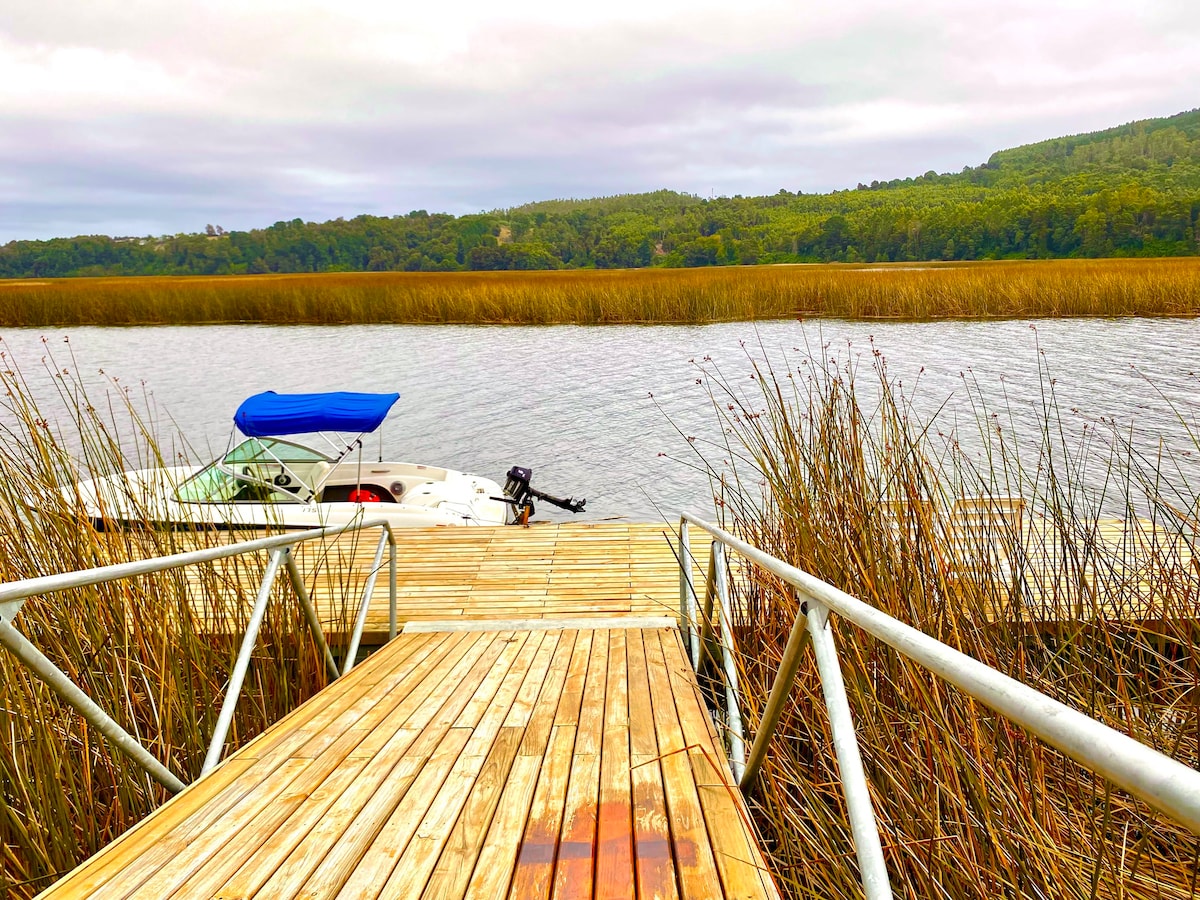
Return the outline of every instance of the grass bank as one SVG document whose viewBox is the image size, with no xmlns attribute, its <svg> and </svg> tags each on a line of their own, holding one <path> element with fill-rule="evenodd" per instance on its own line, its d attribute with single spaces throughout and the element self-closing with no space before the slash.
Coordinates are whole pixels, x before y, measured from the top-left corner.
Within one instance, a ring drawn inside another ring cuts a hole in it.
<svg viewBox="0 0 1200 900">
<path fill-rule="evenodd" d="M 1200 493 L 1167 455 L 1148 459 L 1134 452 L 1119 426 L 1080 422 L 1054 402 L 1052 380 L 1046 372 L 1040 434 L 1016 436 L 1005 412 L 978 405 L 978 432 L 965 436 L 920 415 L 888 376 L 883 359 L 860 367 L 799 355 L 754 363 L 755 381 L 705 371 L 728 443 L 700 452 L 714 478 L 724 523 L 766 550 L 990 665 L 1194 767 L 1200 764 L 1200 578 L 1191 554 L 1200 513 Z M 834 631 L 896 896 L 929 898 L 1006 897 L 1141 898 L 1196 897 L 1199 839 L 835 616 Z M 862 896 L 819 679 L 809 650 L 751 803 L 784 894 L 794 897 Z M 735 564 L 735 629 L 749 735 L 759 721 L 797 609 L 797 599 L 774 578 Z M 1096 527 L 1104 497 L 1084 488 L 1082 471 L 1097 467 L 1106 475 L 1105 495 L 1142 519 L 1131 540 L 1108 540 Z M 963 497 L 1023 497 L 1023 517 L 988 516 L 986 528 L 962 530 Z"/>
<path fill-rule="evenodd" d="M 1193 316 L 1200 313 L 1200 258 L 1175 258 L 896 265 L 831 265 L 672 269 L 473 273 L 373 273 L 158 278 L 144 277 L 0 282 L 0 326 L 204 324 L 243 322 L 285 324 L 388 323 L 555 324 L 697 323 L 799 317 L 928 319 L 1064 316 Z"/>
<path fill-rule="evenodd" d="M 17 627 L 95 701 L 186 783 L 198 776 L 254 596 L 242 597 L 237 610 L 224 604 L 204 609 L 205 585 L 216 587 L 217 572 L 208 566 L 190 568 L 27 600 L 16 621 Z M 101 535 L 80 521 L 74 503 L 59 492 L 84 470 L 99 474 L 122 468 L 161 464 L 164 452 L 155 441 L 155 424 L 139 398 L 118 390 L 94 398 L 62 363 L 47 357 L 46 368 L 60 391 L 56 403 L 39 406 L 29 385 L 6 352 L 0 359 L 0 583 L 179 551 L 170 532 L 149 530 Z M 0 649 L 0 847 L 0 897 L 31 897 L 119 835 L 167 799 L 166 791 L 114 749 L 72 709 L 6 651 Z M 326 674 L 290 590 L 278 589 L 261 630 L 230 735 L 229 750 L 244 743 L 324 686 Z M 240 558 L 249 582 L 257 585 L 266 562 L 263 555 Z M 230 534 L 213 532 L 208 539 L 213 544 L 230 541 Z M 225 581 L 214 595 L 230 595 Z"/>
</svg>

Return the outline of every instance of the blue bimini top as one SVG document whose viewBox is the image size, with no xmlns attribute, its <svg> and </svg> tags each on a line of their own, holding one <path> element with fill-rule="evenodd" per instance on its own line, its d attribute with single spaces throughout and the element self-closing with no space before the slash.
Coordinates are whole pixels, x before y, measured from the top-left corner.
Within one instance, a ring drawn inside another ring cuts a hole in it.
<svg viewBox="0 0 1200 900">
<path fill-rule="evenodd" d="M 233 418 L 237 428 L 248 437 L 266 437 L 326 431 L 343 432 L 371 432 L 377 429 L 399 397 L 399 393 L 377 394 L 373 393 L 333 392 L 301 394 L 281 394 L 268 391 L 248 397 L 239 407 Z"/>
</svg>

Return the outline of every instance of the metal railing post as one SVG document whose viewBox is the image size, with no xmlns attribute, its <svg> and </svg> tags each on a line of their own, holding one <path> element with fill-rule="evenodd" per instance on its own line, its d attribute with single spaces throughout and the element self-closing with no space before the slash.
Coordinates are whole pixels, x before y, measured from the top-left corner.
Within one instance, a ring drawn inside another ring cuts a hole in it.
<svg viewBox="0 0 1200 900">
<path fill-rule="evenodd" d="M 863 887 L 868 900 L 887 900 L 892 897 L 877 824 L 858 745 L 836 649 L 826 611 L 822 603 L 809 599 L 807 621 L 819 673 L 836 754 Z"/>
<path fill-rule="evenodd" d="M 389 528 L 385 530 L 389 545 L 389 641 L 395 639 L 397 632 L 397 549 L 394 537 Z"/>
<path fill-rule="evenodd" d="M 745 746 L 743 724 L 737 699 L 738 683 L 736 663 L 733 653 L 733 634 L 729 603 L 728 579 L 723 545 L 714 543 L 714 555 L 716 591 L 719 604 L 718 613 L 721 629 L 722 664 L 725 676 L 726 716 L 730 750 L 730 763 L 735 782 L 740 782 L 745 768 Z"/>
<path fill-rule="evenodd" d="M 335 661 L 325 639 L 322 626 L 317 612 L 305 585 L 302 574 L 290 549 L 286 548 L 284 559 L 290 581 L 299 601 L 312 635 L 324 660 L 326 668 L 332 679 L 336 679 L 340 674 Z"/>
<path fill-rule="evenodd" d="M 145 748 L 102 709 L 60 669 L 43 654 L 18 630 L 4 618 L 0 618 L 0 642 L 30 670 L 108 739 L 110 743 L 144 770 L 160 784 L 173 793 L 178 793 L 185 788 L 185 784 L 149 753 Z"/>
<path fill-rule="evenodd" d="M 758 774 L 765 759 L 767 748 L 781 717 L 786 700 L 792 690 L 804 650 L 810 639 L 807 625 L 806 608 L 793 589 L 792 596 L 797 600 L 797 613 L 754 739 L 739 787 L 745 790 Z"/>
<path fill-rule="evenodd" d="M 286 547 L 272 551 L 247 627 L 237 659 L 229 680 L 226 693 L 208 751 L 201 770 L 201 777 L 216 766 L 220 759 L 239 697 L 249 663 L 270 595 L 282 558 L 286 552 Z"/>
<path fill-rule="evenodd" d="M 389 532 L 385 531 L 380 537 L 370 571 L 364 589 L 347 653 L 346 658 L 343 664 L 342 675 L 347 674 L 353 667 L 360 643 L 365 621 L 374 587 L 382 562 L 383 552 L 390 536 Z"/>
<path fill-rule="evenodd" d="M 680 616 L 683 631 L 693 664 L 697 664 L 699 656 L 699 633 L 696 626 L 696 599 L 689 530 L 689 525 L 686 520 L 681 519 L 679 537 L 680 589 Z"/>
<path fill-rule="evenodd" d="M 709 649 L 713 636 L 713 605 L 716 592 L 715 575 L 715 561 L 719 544 L 714 540 L 711 544 L 705 586 L 705 596 L 698 651 L 694 664 L 695 671 L 699 673 L 706 656 L 709 655 Z"/>
</svg>

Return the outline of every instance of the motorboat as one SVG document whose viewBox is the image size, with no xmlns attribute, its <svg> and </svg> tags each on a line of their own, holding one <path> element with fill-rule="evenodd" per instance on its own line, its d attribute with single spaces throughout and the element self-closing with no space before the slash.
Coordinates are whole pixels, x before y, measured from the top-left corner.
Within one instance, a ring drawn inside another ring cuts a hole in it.
<svg viewBox="0 0 1200 900">
<path fill-rule="evenodd" d="M 503 487 L 492 479 L 437 466 L 413 463 L 364 460 L 363 437 L 378 430 L 400 395 L 337 391 L 290 395 L 267 391 L 245 399 L 234 416 L 235 430 L 224 455 L 205 466 L 181 466 L 134 470 L 80 482 L 66 489 L 70 500 L 81 503 L 91 521 L 100 528 L 132 523 L 156 526 L 301 529 L 345 524 L 365 516 L 386 518 L 393 527 L 481 526 L 528 522 L 535 497 L 577 513 L 586 501 L 557 498 L 529 487 L 530 469 L 513 466 Z M 312 440 L 298 441 L 296 435 L 317 436 L 315 447 Z M 348 441 L 340 438 L 347 433 L 358 435 Z"/>
</svg>

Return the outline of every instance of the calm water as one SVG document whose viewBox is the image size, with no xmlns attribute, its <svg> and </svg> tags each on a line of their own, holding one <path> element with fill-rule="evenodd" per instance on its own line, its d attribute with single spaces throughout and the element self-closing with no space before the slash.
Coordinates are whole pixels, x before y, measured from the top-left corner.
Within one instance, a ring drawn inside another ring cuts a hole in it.
<svg viewBox="0 0 1200 900">
<path fill-rule="evenodd" d="M 9 350 L 41 392 L 48 382 L 34 378 L 47 345 L 62 367 L 73 350 L 78 371 L 99 381 L 99 371 L 150 397 L 163 423 L 173 420 L 201 456 L 215 456 L 226 446 L 233 412 L 242 398 L 259 391 L 400 390 L 401 400 L 383 429 L 383 454 L 489 474 L 499 480 L 513 463 L 533 467 L 535 487 L 588 499 L 587 518 L 655 519 L 683 508 L 707 512 L 711 504 L 706 479 L 685 464 L 691 447 L 680 434 L 712 436 L 716 420 L 697 362 L 709 356 L 730 383 L 754 390 L 747 354 L 797 366 L 806 346 L 842 360 L 860 356 L 863 373 L 869 376 L 871 339 L 922 410 L 938 409 L 947 423 L 973 421 L 961 373 L 973 376 L 994 409 L 1009 408 L 1020 427 L 1040 401 L 1039 348 L 1073 432 L 1090 415 L 1135 425 L 1141 445 L 1152 450 L 1162 435 L 1170 446 L 1195 452 L 1179 417 L 1197 429 L 1200 323 L 1186 320 L 1072 320 L 982 323 L 777 322 L 686 327 L 263 326 L 78 328 L 65 332 L 13 329 L 2 333 Z M 1200 481 L 1192 455 L 1180 457 L 1187 475 Z"/>
</svg>

